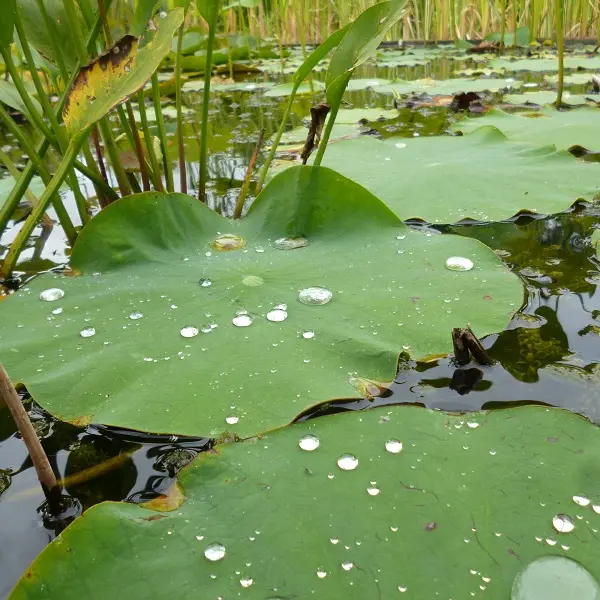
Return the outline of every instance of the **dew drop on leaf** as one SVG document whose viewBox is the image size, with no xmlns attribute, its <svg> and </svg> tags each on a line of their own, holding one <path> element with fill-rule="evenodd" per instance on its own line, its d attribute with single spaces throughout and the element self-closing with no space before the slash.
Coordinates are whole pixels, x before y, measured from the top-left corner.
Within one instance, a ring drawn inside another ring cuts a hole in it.
<svg viewBox="0 0 600 600">
<path fill-rule="evenodd" d="M 578 505 L 584 507 L 588 506 L 590 503 L 590 499 L 584 496 L 576 495 L 574 496 L 573 497 L 573 501 Z"/>
<path fill-rule="evenodd" d="M 299 442 L 299 446 L 302 450 L 309 451 L 313 451 L 317 449 L 321 441 L 314 435 L 309 434 L 302 437 Z"/>
<path fill-rule="evenodd" d="M 201 278 L 199 281 L 200 286 L 206 288 L 212 286 L 212 282 L 210 279 L 206 278 Z"/>
<path fill-rule="evenodd" d="M 340 469 L 347 471 L 356 469 L 358 465 L 358 459 L 354 455 L 350 454 L 344 454 L 338 459 L 337 463 Z"/>
<path fill-rule="evenodd" d="M 315 333 L 312 331 L 305 331 L 304 333 L 303 331 L 302 337 L 305 339 L 312 339 L 315 337 Z"/>
<path fill-rule="evenodd" d="M 320 568 L 317 571 L 317 576 L 321 579 L 325 578 L 327 576 L 327 572 L 324 569 Z"/>
<path fill-rule="evenodd" d="M 366 489 L 369 495 L 373 496 L 377 496 L 380 492 L 379 488 L 377 488 L 376 486 L 372 486 Z"/>
<path fill-rule="evenodd" d="M 286 320 L 288 316 L 287 311 L 280 308 L 277 308 L 267 313 L 267 319 L 272 322 L 281 322 Z"/>
<path fill-rule="evenodd" d="M 230 425 L 234 425 L 238 423 L 240 418 L 234 415 L 233 415 L 226 417 L 225 422 Z"/>
<path fill-rule="evenodd" d="M 446 268 L 453 271 L 468 271 L 472 269 L 474 265 L 470 259 L 462 257 L 456 256 L 451 256 L 446 261 Z"/>
<path fill-rule="evenodd" d="M 400 585 L 399 587 L 398 585 L 398 590 L 403 593 L 407 591 L 407 587 L 405 586 Z"/>
<path fill-rule="evenodd" d="M 180 331 L 181 336 L 185 338 L 192 338 L 198 335 L 199 331 L 196 327 L 192 326 L 184 326 Z"/>
<path fill-rule="evenodd" d="M 41 292 L 40 297 L 41 300 L 49 302 L 58 300 L 64 297 L 65 293 L 62 289 L 58 288 L 51 288 L 45 290 Z"/>
<path fill-rule="evenodd" d="M 568 515 L 562 514 L 558 514 L 553 518 L 552 523 L 555 530 L 560 533 L 569 533 L 574 530 L 575 526 L 572 520 Z"/>
<path fill-rule="evenodd" d="M 253 583 L 253 579 L 249 577 L 242 577 L 244 578 L 240 579 L 240 585 L 245 588 L 246 588 L 250 587 Z"/>
<path fill-rule="evenodd" d="M 281 238 L 277 239 L 274 243 L 274 248 L 281 250 L 290 250 L 302 248 L 308 246 L 308 240 L 305 238 L 299 237 L 301 238 Z"/>
<path fill-rule="evenodd" d="M 264 284 L 264 279 L 259 276 L 249 275 L 242 278 L 242 284 L 248 287 L 258 287 Z"/>
<path fill-rule="evenodd" d="M 138 311 L 137 311 L 135 312 L 134 312 L 129 315 L 129 319 L 133 320 L 137 320 L 142 318 L 144 314 Z"/>
<path fill-rule="evenodd" d="M 213 543 L 205 548 L 204 554 L 207 559 L 213 562 L 219 561 L 225 557 L 226 551 L 225 547 L 219 543 Z"/>
<path fill-rule="evenodd" d="M 61 307 L 59 307 L 52 310 L 52 314 L 57 315 L 62 313 L 63 312 L 63 308 Z"/>
<path fill-rule="evenodd" d="M 389 440 L 385 442 L 385 447 L 388 452 L 396 454 L 401 452 L 403 448 L 403 443 L 397 440 Z"/>
<path fill-rule="evenodd" d="M 354 566 L 353 562 L 349 561 L 343 561 L 341 567 L 346 571 L 350 571 Z"/>
<path fill-rule="evenodd" d="M 97 333 L 96 332 L 95 328 L 91 327 L 86 327 L 80 331 L 80 336 L 84 338 L 88 338 L 93 336 Z"/>
<path fill-rule="evenodd" d="M 234 234 L 221 234 L 211 242 L 210 245 L 214 250 L 221 251 L 230 251 L 237 250 L 241 249 L 246 246 L 246 241 L 242 238 Z"/>
<path fill-rule="evenodd" d="M 232 323 L 237 327 L 248 327 L 252 325 L 253 319 L 247 314 L 238 314 L 233 318 Z"/>
<path fill-rule="evenodd" d="M 329 303 L 332 299 L 333 295 L 331 291 L 325 288 L 319 287 L 310 287 L 301 290 L 298 297 L 300 302 L 306 305 L 324 305 Z"/>
</svg>

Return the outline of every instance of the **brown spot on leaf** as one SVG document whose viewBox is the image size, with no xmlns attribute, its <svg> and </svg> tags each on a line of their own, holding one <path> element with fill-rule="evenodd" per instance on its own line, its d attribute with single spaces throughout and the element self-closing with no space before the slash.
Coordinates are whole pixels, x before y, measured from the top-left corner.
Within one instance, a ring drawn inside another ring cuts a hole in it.
<svg viewBox="0 0 600 600">
<path fill-rule="evenodd" d="M 92 419 L 91 415 L 86 415 L 79 417 L 68 422 L 78 427 L 85 427 L 91 423 Z"/>
<path fill-rule="evenodd" d="M 427 523 L 424 529 L 429 532 L 430 531 L 432 531 L 437 528 L 437 523 L 432 521 L 432 522 Z"/>
<path fill-rule="evenodd" d="M 490 301 L 494 298 L 490 295 L 486 295 L 482 298 L 487 301 Z"/>
</svg>

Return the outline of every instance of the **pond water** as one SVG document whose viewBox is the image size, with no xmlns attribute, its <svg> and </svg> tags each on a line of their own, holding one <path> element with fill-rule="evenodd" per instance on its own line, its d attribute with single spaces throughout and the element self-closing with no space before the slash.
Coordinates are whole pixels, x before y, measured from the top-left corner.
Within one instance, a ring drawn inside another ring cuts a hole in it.
<svg viewBox="0 0 600 600">
<path fill-rule="evenodd" d="M 421 364 L 402 357 L 395 383 L 376 400 L 328 403 L 298 418 L 305 419 L 333 412 L 366 409 L 384 404 L 415 403 L 449 411 L 468 411 L 526 402 L 538 402 L 570 409 L 600 423 L 599 376 L 600 360 L 600 267 L 590 237 L 600 220 L 600 211 L 592 205 L 579 204 L 563 214 L 548 216 L 522 216 L 499 224 L 467 223 L 441 227 L 414 222 L 412 227 L 476 238 L 496 250 L 510 268 L 524 280 L 527 297 L 505 332 L 483 340 L 496 364 L 490 367 L 469 366 L 458 369 L 448 358 Z M 60 422 L 26 399 L 32 419 L 58 476 L 65 479 L 65 489 L 76 501 L 74 513 L 105 500 L 146 501 L 166 491 L 179 469 L 212 444 L 210 440 L 148 435 L 99 426 L 79 428 Z M 276 60 L 263 72 L 244 75 L 245 91 L 221 90 L 212 94 L 208 201 L 215 210 L 230 216 L 260 129 L 265 128 L 267 140 L 277 129 L 287 99 L 262 95 L 272 83 L 290 79 L 279 75 Z M 0 563 L 0 598 L 5 597 L 28 564 L 57 533 L 61 526 L 45 516 L 37 479 L 23 443 L 5 408 L 0 410 Z M 447 107 L 418 103 L 413 107 L 401 107 L 393 119 L 372 121 L 361 128 L 360 134 L 403 137 L 445 135 L 452 121 L 460 118 Z M 386 66 L 385 54 L 382 64 L 365 66 L 356 78 L 416 80 L 429 77 L 444 79 L 481 66 L 480 59 L 435 57 L 418 66 Z M 60 269 L 69 257 L 63 233 L 56 227 L 50 232 L 38 230 L 30 248 L 21 257 L 17 274 L 25 278 L 50 269 Z M 193 191 L 197 179 L 198 133 L 201 93 L 189 82 L 184 92 L 189 188 Z M 368 89 L 347 92 L 345 99 L 351 107 L 394 111 L 394 98 Z M 552 84 L 539 72 L 506 73 L 501 76 L 519 80 L 535 90 L 552 89 Z M 298 98 L 289 127 L 301 125 L 312 105 L 323 98 L 319 93 Z M 0 130 L 0 142 L 19 165 L 24 159 L 8 135 Z M 0 239 L 0 252 L 5 252 L 17 230 L 16 226 Z M 572 94 L 589 94 L 590 86 L 584 82 L 568 88 Z M 175 121 L 168 118 L 169 138 L 174 141 Z M 487 97 L 490 102 L 502 102 L 501 94 Z M 71 215 L 76 216 L 74 203 L 69 204 Z M 90 478 L 72 477 L 82 472 Z M 315 82 L 324 76 L 316 73 Z"/>
</svg>

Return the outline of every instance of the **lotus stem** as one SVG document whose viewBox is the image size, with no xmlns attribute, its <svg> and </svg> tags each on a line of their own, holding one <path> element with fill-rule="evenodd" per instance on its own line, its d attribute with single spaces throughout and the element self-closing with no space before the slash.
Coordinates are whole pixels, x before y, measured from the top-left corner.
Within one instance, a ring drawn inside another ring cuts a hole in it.
<svg viewBox="0 0 600 600">
<path fill-rule="evenodd" d="M 134 146 L 138 159 L 142 181 L 143 189 L 145 192 L 150 191 L 150 185 L 147 166 L 139 134 L 137 127 L 133 110 L 131 104 L 128 100 L 125 104 L 131 128 L 132 135 L 134 142 Z"/>
<path fill-rule="evenodd" d="M 158 78 L 156 72 L 152 77 L 152 99 L 157 121 L 157 125 L 159 137 L 161 144 L 167 191 L 171 193 L 174 192 L 174 183 L 167 136 L 166 131 L 160 96 L 160 88 Z M 160 174 L 160 169 L 157 170 Z"/>
<path fill-rule="evenodd" d="M 0 366 L 0 402 L 6 404 L 25 443 L 50 509 L 53 514 L 59 514 L 62 510 L 62 494 L 47 456 L 39 440 L 27 413 L 24 408 L 16 390 L 1 363 Z"/>
<path fill-rule="evenodd" d="M 138 91 L 138 104 L 145 144 L 150 164 L 152 168 L 151 174 L 154 186 L 158 190 L 162 192 L 164 188 L 162 180 L 160 167 L 154 148 L 152 140 L 153 139 L 148 122 L 143 90 Z"/>
<path fill-rule="evenodd" d="M 182 24 L 178 32 L 177 43 L 177 52 L 175 70 L 176 92 L 177 132 L 177 137 L 180 181 L 180 189 L 181 193 L 187 194 L 187 178 L 183 130 L 181 76 L 182 49 L 184 30 L 184 24 Z"/>
<path fill-rule="evenodd" d="M 564 85 L 564 33 L 563 29 L 562 0 L 555 0 L 555 17 L 556 33 L 558 52 L 558 81 L 557 98 L 555 104 L 557 109 L 560 109 L 562 105 L 562 101 Z"/>
<path fill-rule="evenodd" d="M 265 129 L 262 129 L 259 134 L 256 146 L 248 166 L 247 172 L 238 197 L 233 217 L 238 220 L 242 215 L 245 202 L 247 196 L 255 165 L 261 150 L 265 133 Z"/>
<path fill-rule="evenodd" d="M 99 129 L 103 139 L 105 148 L 107 152 L 121 192 L 122 196 L 127 196 L 132 194 L 131 187 L 119 158 L 119 153 L 108 119 L 105 118 L 99 121 Z"/>
</svg>

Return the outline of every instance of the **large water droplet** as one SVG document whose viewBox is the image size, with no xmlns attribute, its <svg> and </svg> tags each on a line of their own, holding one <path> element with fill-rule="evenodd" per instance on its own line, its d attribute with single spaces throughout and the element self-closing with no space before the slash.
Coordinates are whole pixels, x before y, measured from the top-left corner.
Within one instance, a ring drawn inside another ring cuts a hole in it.
<svg viewBox="0 0 600 600">
<path fill-rule="evenodd" d="M 184 326 L 180 331 L 181 336 L 185 338 L 192 338 L 198 335 L 199 331 L 196 327 L 192 326 Z"/>
<path fill-rule="evenodd" d="M 84 338 L 88 338 L 93 336 L 97 333 L 96 332 L 95 328 L 91 327 L 86 327 L 80 331 L 80 336 Z"/>
<path fill-rule="evenodd" d="M 394 440 L 389 440 L 385 442 L 385 448 L 388 452 L 393 453 L 399 453 L 402 451 L 403 447 L 403 443 L 397 440 L 393 439 Z"/>
<path fill-rule="evenodd" d="M 316 334 L 312 331 L 305 331 L 304 333 L 303 331 L 302 337 L 305 339 L 313 339 L 315 335 Z"/>
<path fill-rule="evenodd" d="M 258 287 L 264 284 L 264 279 L 259 276 L 249 275 L 244 277 L 243 277 L 242 281 L 243 285 L 250 287 Z"/>
<path fill-rule="evenodd" d="M 287 319 L 288 315 L 287 311 L 280 308 L 277 308 L 267 313 L 267 319 L 272 322 L 281 322 Z"/>
<path fill-rule="evenodd" d="M 474 265 L 470 259 L 462 257 L 457 256 L 453 256 L 448 258 L 446 262 L 446 268 L 450 270 L 457 271 L 468 271 L 472 269 Z"/>
<path fill-rule="evenodd" d="M 213 562 L 223 559 L 226 553 L 226 549 L 222 544 L 218 543 L 213 543 L 205 548 L 204 554 L 207 559 Z"/>
<path fill-rule="evenodd" d="M 398 588 L 399 591 L 403 593 L 407 591 L 407 587 L 405 586 L 399 585 Z"/>
<path fill-rule="evenodd" d="M 248 327 L 252 324 L 253 320 L 251 316 L 247 314 L 238 314 L 233 318 L 232 322 L 235 326 L 240 327 Z"/>
<path fill-rule="evenodd" d="M 242 238 L 234 234 L 222 234 L 209 243 L 212 248 L 218 251 L 231 251 L 240 249 L 246 246 L 246 241 Z"/>
<path fill-rule="evenodd" d="M 234 425 L 238 423 L 240 418 L 234 415 L 233 415 L 226 417 L 225 422 L 230 425 Z"/>
<path fill-rule="evenodd" d="M 580 506 L 585 507 L 589 505 L 590 503 L 590 499 L 584 496 L 575 495 L 574 497 L 573 495 L 573 501 Z"/>
<path fill-rule="evenodd" d="M 135 312 L 134 312 L 129 315 L 129 319 L 133 320 L 137 320 L 142 318 L 144 314 L 138 311 L 137 311 Z"/>
<path fill-rule="evenodd" d="M 333 295 L 331 291 L 325 288 L 319 287 L 310 287 L 304 289 L 299 292 L 299 301 L 306 305 L 324 305 L 329 303 L 332 299 Z"/>
<path fill-rule="evenodd" d="M 514 581 L 510 600 L 563 600 L 567 598 L 573 598 L 579 600 L 600 600 L 600 588 L 597 582 L 587 570 L 577 562 L 563 557 L 553 556 L 546 556 L 529 563 L 517 576 Z"/>
<path fill-rule="evenodd" d="M 354 567 L 354 563 L 350 561 L 345 561 L 341 563 L 342 568 L 346 571 L 349 571 Z"/>
<path fill-rule="evenodd" d="M 45 290 L 41 292 L 40 297 L 41 300 L 49 302 L 58 300 L 64 297 L 65 293 L 62 289 L 58 288 L 51 288 Z"/>
<path fill-rule="evenodd" d="M 358 459 L 354 455 L 350 454 L 344 454 L 338 459 L 337 463 L 340 469 L 350 471 L 348 470 L 353 470 L 357 468 L 358 464 Z"/>
<path fill-rule="evenodd" d="M 253 583 L 253 579 L 249 577 L 242 577 L 244 578 L 240 579 L 240 585 L 245 588 L 246 588 L 250 587 Z"/>
<path fill-rule="evenodd" d="M 380 491 L 379 488 L 374 485 L 373 485 L 367 488 L 368 495 L 375 496 L 379 495 Z"/>
<path fill-rule="evenodd" d="M 199 281 L 200 286 L 206 288 L 212 286 L 212 282 L 210 279 L 206 278 L 201 278 Z"/>
<path fill-rule="evenodd" d="M 327 576 L 327 572 L 322 568 L 318 568 L 317 572 L 317 576 L 322 579 L 326 577 Z"/>
<path fill-rule="evenodd" d="M 309 434 L 302 437 L 299 442 L 299 446 L 302 450 L 309 451 L 313 451 L 317 449 L 320 443 L 319 439 L 313 435 Z"/>
<path fill-rule="evenodd" d="M 560 533 L 569 533 L 574 530 L 575 526 L 572 520 L 568 515 L 562 514 L 558 514 L 553 518 L 552 523 L 555 530 Z"/>
<path fill-rule="evenodd" d="M 277 239 L 274 243 L 274 248 L 281 250 L 291 250 L 306 247 L 308 244 L 308 240 L 305 238 L 299 237 L 301 238 L 281 238 Z"/>
</svg>

